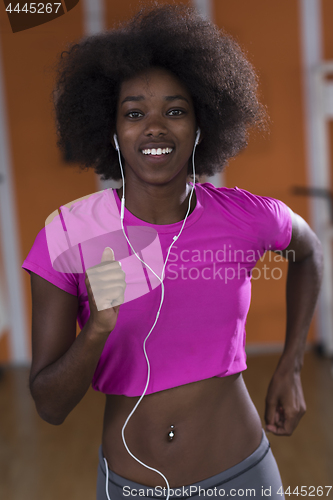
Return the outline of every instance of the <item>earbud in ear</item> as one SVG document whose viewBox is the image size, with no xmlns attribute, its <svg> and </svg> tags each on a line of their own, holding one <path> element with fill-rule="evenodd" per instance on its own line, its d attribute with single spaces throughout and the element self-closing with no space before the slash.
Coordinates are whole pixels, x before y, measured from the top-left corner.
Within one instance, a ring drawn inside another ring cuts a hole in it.
<svg viewBox="0 0 333 500">
<path fill-rule="evenodd" d="M 197 132 L 196 130 L 196 134 L 195 145 L 197 145 L 199 141 L 201 132 L 200 128 L 198 126 Z"/>
<path fill-rule="evenodd" d="M 117 135 L 115 134 L 114 133 L 113 137 L 117 152 L 118 150 L 119 152 L 119 146 L 117 138 Z"/>
</svg>

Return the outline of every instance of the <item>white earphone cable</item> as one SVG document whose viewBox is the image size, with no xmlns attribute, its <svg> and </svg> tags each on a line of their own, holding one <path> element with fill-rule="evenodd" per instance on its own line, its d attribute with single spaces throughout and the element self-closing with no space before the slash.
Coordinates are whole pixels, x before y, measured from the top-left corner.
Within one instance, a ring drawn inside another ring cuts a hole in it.
<svg viewBox="0 0 333 500">
<path fill-rule="evenodd" d="M 157 322 L 164 298 L 164 273 L 166 264 L 172 247 L 180 235 L 183 229 L 190 210 L 191 202 L 192 197 L 195 185 L 195 170 L 194 157 L 196 146 L 197 146 L 200 134 L 200 128 L 198 130 L 192 155 L 193 177 L 193 184 L 189 199 L 188 209 L 180 231 L 178 235 L 173 237 L 173 241 L 168 250 L 167 256 L 163 266 L 161 278 L 137 255 L 126 235 L 123 224 L 125 201 L 125 182 L 121 160 L 120 149 L 115 136 L 114 136 L 117 149 L 123 183 L 123 191 L 121 203 L 121 224 L 124 235 L 132 250 L 136 256 L 145 266 L 149 268 L 154 275 L 158 278 L 161 283 L 162 288 L 160 305 L 153 325 L 143 343 L 143 348 L 148 367 L 148 373 L 146 385 L 143 393 L 126 420 L 122 428 L 122 437 L 124 445 L 128 453 L 138 462 L 145 467 L 160 474 L 167 484 L 168 492 L 166 500 L 169 500 L 170 488 L 167 478 L 160 471 L 145 464 L 132 454 L 127 445 L 124 434 L 125 427 L 144 396 L 149 385 L 150 373 L 150 365 L 145 346 L 146 342 Z M 106 493 L 108 500 L 111 500 L 108 491 L 108 465 L 106 459 L 104 459 L 106 470 Z"/>
</svg>

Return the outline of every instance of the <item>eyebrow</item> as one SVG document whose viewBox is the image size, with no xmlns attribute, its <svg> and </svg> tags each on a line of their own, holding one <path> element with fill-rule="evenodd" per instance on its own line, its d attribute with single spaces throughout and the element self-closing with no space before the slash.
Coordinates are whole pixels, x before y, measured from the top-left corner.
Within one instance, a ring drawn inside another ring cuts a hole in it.
<svg viewBox="0 0 333 500">
<path fill-rule="evenodd" d="M 145 100 L 145 97 L 143 95 L 139 95 L 137 96 L 127 96 L 121 103 L 121 105 L 125 103 L 125 102 L 134 101 L 140 101 Z M 173 95 L 171 96 L 164 96 L 164 100 L 166 101 L 181 100 L 185 100 L 188 104 L 189 102 L 184 96 L 180 95 Z"/>
</svg>

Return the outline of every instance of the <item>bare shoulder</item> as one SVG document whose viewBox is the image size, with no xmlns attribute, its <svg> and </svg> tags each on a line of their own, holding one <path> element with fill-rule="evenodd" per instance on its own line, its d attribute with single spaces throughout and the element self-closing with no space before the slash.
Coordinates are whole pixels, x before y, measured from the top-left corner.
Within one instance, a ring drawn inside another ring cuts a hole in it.
<svg viewBox="0 0 333 500">
<path fill-rule="evenodd" d="M 307 222 L 298 214 L 294 212 L 288 207 L 291 216 L 292 224 L 292 235 L 291 240 L 287 248 L 282 251 L 277 251 L 277 253 L 281 253 L 287 260 L 291 260 L 295 262 L 300 261 L 312 254 L 314 250 L 321 247 L 321 244 L 318 238 Z"/>
</svg>

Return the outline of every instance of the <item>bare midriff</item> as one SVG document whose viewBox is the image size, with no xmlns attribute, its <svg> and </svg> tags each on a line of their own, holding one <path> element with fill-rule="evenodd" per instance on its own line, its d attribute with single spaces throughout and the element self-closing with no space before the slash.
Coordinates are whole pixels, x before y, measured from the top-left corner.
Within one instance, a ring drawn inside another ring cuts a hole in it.
<svg viewBox="0 0 333 500">
<path fill-rule="evenodd" d="M 125 437 L 128 448 L 139 460 L 163 473 L 167 478 L 171 488 L 189 485 L 215 475 L 241 462 L 258 448 L 262 438 L 262 426 L 260 418 L 248 392 L 241 373 L 225 377 L 215 377 L 192 383 L 144 396 L 125 428 Z M 111 470 L 122 477 L 147 486 L 159 486 L 166 487 L 166 483 L 159 474 L 146 468 L 129 455 L 122 441 L 121 430 L 126 420 L 139 398 L 120 395 L 106 395 L 106 402 L 102 443 L 103 453 Z M 169 436 L 170 430 L 174 433 L 171 441 Z"/>
</svg>

